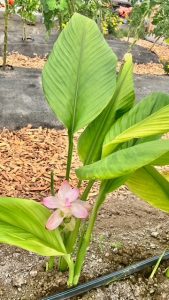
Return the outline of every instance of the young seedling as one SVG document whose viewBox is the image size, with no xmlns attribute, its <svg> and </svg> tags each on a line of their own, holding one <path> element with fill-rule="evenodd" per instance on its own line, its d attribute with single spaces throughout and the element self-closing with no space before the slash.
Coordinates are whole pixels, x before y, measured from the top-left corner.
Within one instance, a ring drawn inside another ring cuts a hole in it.
<svg viewBox="0 0 169 300">
<path fill-rule="evenodd" d="M 156 264 L 153 269 L 153 270 L 149 278 L 152 279 L 153 279 L 154 276 L 157 272 L 161 262 L 166 252 L 166 248 L 159 258 Z"/>
<path fill-rule="evenodd" d="M 169 279 L 169 268 L 167 268 L 165 274 L 168 279 Z"/>
<path fill-rule="evenodd" d="M 99 237 L 99 246 L 100 252 L 103 252 L 104 251 L 104 247 L 106 239 L 105 235 L 101 234 Z"/>
<path fill-rule="evenodd" d="M 115 242 L 111 244 L 111 248 L 121 250 L 119 249 L 123 249 L 124 245 L 123 242 Z"/>
</svg>

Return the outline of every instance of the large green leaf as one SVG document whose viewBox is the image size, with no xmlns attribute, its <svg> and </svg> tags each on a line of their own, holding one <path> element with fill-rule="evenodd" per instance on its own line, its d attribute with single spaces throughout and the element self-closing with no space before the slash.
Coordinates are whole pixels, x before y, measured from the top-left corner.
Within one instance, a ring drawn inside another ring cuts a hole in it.
<svg viewBox="0 0 169 300">
<path fill-rule="evenodd" d="M 95 22 L 90 19 L 78 14 L 74 14 L 70 21 L 57 40 L 46 64 L 43 71 L 43 86 L 45 95 L 48 102 L 53 111 L 68 129 L 71 134 L 90 123 L 106 106 L 110 100 L 114 91 L 116 84 L 116 57 L 115 55 L 104 39 Z"/>
<path fill-rule="evenodd" d="M 84 164 L 88 164 L 92 162 L 96 161 L 101 158 L 102 145 L 106 134 L 116 119 L 131 108 L 133 106 L 135 98 L 134 86 L 133 77 L 133 67 L 132 56 L 128 54 L 124 58 L 124 64 L 122 67 L 117 79 L 117 86 L 114 94 L 109 104 L 99 116 L 90 124 L 88 126 L 82 134 L 79 139 L 78 144 L 78 152 L 80 157 Z"/>
<path fill-rule="evenodd" d="M 104 157 L 108 155 L 114 151 L 119 144 L 123 143 L 132 139 L 144 138 L 148 136 L 153 136 L 164 133 L 169 131 L 169 95 L 160 93 L 156 93 L 158 94 L 153 94 L 149 96 L 139 103 L 133 108 L 119 119 L 117 121 L 111 128 L 107 134 L 104 141 L 103 150 L 103 155 Z"/>
<path fill-rule="evenodd" d="M 139 144 L 129 148 L 123 149 L 113 153 L 105 158 L 99 161 L 89 165 L 87 165 L 76 170 L 76 173 L 79 179 L 93 179 L 91 180 L 98 179 L 109 179 L 118 177 L 123 176 L 136 171 L 138 169 L 146 165 L 150 164 L 159 157 L 160 157 L 169 151 L 169 141 L 165 140 L 160 140 Z"/>
<path fill-rule="evenodd" d="M 164 173 L 163 175 L 168 182 L 169 182 L 169 171 L 168 173 Z"/>
<path fill-rule="evenodd" d="M 126 183 L 131 191 L 133 192 L 141 198 L 145 200 L 153 206 L 158 208 L 164 211 L 169 212 L 169 183 L 156 169 L 151 166 L 148 166 L 143 168 L 139 169 L 130 177 Z"/>
<path fill-rule="evenodd" d="M 169 152 L 166 153 L 153 162 L 153 165 L 156 166 L 162 166 L 169 165 Z"/>
<path fill-rule="evenodd" d="M 36 201 L 30 200 L 2 197 L 4 198 L 0 198 L 0 243 L 6 243 L 12 245 L 17 246 L 44 256 L 49 256 L 66 255 L 66 251 L 61 237 L 59 231 L 60 230 L 49 231 L 45 229 L 45 225 L 50 215 L 51 214 L 49 210 Z"/>
</svg>

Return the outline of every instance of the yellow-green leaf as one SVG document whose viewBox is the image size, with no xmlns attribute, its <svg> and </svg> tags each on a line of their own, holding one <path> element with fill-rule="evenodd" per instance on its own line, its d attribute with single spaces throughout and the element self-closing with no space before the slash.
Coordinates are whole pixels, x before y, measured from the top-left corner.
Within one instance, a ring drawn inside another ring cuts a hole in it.
<svg viewBox="0 0 169 300">
<path fill-rule="evenodd" d="M 47 256 L 55 256 L 66 255 L 66 250 L 63 243 L 59 230 L 49 231 L 45 227 L 47 220 L 51 214 L 49 210 L 40 204 L 35 201 L 15 198 L 1 197 L 0 200 L 0 243 L 5 243 L 19 247 L 36 253 L 40 255 Z"/>
</svg>

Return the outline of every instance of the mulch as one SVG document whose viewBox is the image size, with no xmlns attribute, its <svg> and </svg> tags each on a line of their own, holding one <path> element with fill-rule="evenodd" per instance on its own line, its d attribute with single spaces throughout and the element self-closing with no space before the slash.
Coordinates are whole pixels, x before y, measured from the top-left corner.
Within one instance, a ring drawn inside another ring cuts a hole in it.
<svg viewBox="0 0 169 300">
<path fill-rule="evenodd" d="M 37 69 L 43 69 L 44 65 L 47 60 L 46 58 L 41 58 L 37 56 L 33 57 L 33 58 L 26 56 L 23 55 L 16 52 L 8 55 L 7 60 L 7 64 L 12 65 L 14 67 L 34 68 Z M 0 65 L 2 65 L 2 57 L 0 57 Z"/>
<path fill-rule="evenodd" d="M 40 200 L 46 195 L 50 193 L 50 177 L 51 171 L 54 171 L 55 186 L 57 188 L 65 177 L 66 169 L 67 143 L 67 134 L 65 130 L 57 131 L 53 129 L 42 129 L 41 127 L 37 129 L 33 129 L 29 126 L 17 131 L 10 131 L 5 129 L 0 132 L 0 190 L 1 196 L 7 196 L 33 198 L 33 199 Z M 72 183 L 75 184 L 75 175 L 74 172 L 71 176 Z M 75 161 L 72 166 L 75 168 Z"/>
<path fill-rule="evenodd" d="M 51 171 L 54 171 L 55 186 L 55 190 L 57 190 L 61 183 L 65 178 L 66 170 L 66 165 L 68 142 L 66 130 L 42 129 L 41 127 L 34 129 L 29 125 L 28 127 L 15 131 L 11 131 L 4 129 L 0 131 L 0 196 L 6 196 L 30 198 L 37 200 L 42 200 L 43 197 L 50 194 L 50 181 Z M 75 174 L 75 170 L 80 164 L 80 163 L 75 146 L 70 181 L 72 186 L 76 186 L 78 182 Z M 97 193 L 97 183 L 90 194 L 91 200 Z M 169 172 L 169 170 L 166 166 L 165 172 Z M 75 138 L 75 145 L 77 142 L 77 135 Z M 165 136 L 169 139 L 169 134 Z M 81 191 L 81 193 L 84 187 L 83 184 Z"/>
</svg>

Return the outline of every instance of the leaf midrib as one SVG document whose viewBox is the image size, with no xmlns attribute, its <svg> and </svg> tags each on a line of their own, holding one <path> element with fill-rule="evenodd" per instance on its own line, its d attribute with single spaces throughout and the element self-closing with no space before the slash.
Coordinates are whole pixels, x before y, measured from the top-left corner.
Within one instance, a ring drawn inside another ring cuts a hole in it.
<svg viewBox="0 0 169 300">
<path fill-rule="evenodd" d="M 78 63 L 77 72 L 75 88 L 75 93 L 73 101 L 73 114 L 71 130 L 71 135 L 72 137 L 74 132 L 75 126 L 76 117 L 77 111 L 77 106 L 78 94 L 78 90 L 80 78 L 81 65 L 82 65 L 81 61 L 83 56 L 84 50 L 84 43 L 86 35 L 86 28 L 85 26 L 82 34 L 82 36 L 80 46 L 79 60 Z"/>
</svg>

